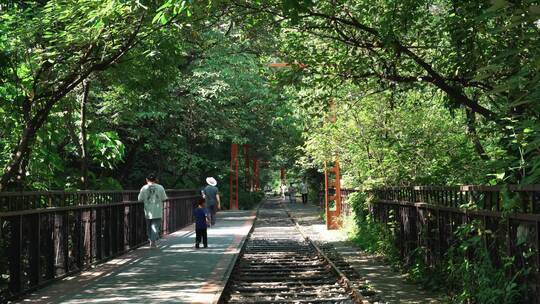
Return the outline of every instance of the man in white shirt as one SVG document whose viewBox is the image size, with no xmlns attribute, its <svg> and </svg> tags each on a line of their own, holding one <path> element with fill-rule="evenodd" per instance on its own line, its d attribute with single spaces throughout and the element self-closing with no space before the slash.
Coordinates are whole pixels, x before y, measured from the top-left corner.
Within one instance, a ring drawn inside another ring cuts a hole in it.
<svg viewBox="0 0 540 304">
<path fill-rule="evenodd" d="M 147 232 L 151 248 L 156 248 L 156 242 L 159 238 L 163 211 L 163 201 L 167 200 L 167 195 L 162 185 L 156 183 L 157 180 L 155 174 L 149 174 L 146 180 L 147 184 L 142 187 L 138 196 L 138 201 L 144 203 L 144 211 L 146 220 Z"/>
</svg>

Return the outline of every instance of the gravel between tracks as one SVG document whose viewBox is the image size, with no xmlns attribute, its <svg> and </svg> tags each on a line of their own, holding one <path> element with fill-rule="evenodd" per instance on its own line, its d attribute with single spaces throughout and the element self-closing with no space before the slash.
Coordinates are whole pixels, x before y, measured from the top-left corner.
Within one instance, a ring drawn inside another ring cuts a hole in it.
<svg viewBox="0 0 540 304">
<path fill-rule="evenodd" d="M 308 205 L 284 203 L 291 216 L 296 219 L 301 228 L 306 235 L 321 248 L 339 252 L 340 258 L 344 260 L 347 265 L 351 265 L 361 278 L 357 283 L 363 286 L 367 286 L 376 293 L 369 300 L 375 303 L 397 303 L 424 304 L 447 303 L 448 301 L 444 295 L 431 292 L 421 289 L 417 286 L 406 281 L 406 276 L 392 270 L 380 257 L 367 254 L 356 248 L 348 241 L 346 236 L 343 232 L 336 230 L 327 231 L 323 220 L 320 217 L 321 208 L 313 205 Z"/>
<path fill-rule="evenodd" d="M 331 266 L 317 251 L 315 247 L 302 236 L 297 227 L 289 217 L 283 205 L 277 200 L 269 200 L 264 203 L 259 210 L 258 216 L 251 234 L 247 240 L 242 254 L 239 258 L 221 300 L 221 303 L 357 303 L 350 291 Z"/>
</svg>

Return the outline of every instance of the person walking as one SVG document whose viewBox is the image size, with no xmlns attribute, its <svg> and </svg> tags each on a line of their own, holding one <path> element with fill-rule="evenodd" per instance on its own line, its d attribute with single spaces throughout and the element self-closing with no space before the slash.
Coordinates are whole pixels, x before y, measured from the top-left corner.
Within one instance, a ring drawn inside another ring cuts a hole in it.
<svg viewBox="0 0 540 304">
<path fill-rule="evenodd" d="M 296 201 L 296 195 L 295 191 L 296 191 L 295 187 L 293 183 L 290 183 L 289 190 L 288 188 L 289 193 L 289 197 L 290 203 L 295 203 Z"/>
<path fill-rule="evenodd" d="M 202 240 L 204 248 L 208 247 L 207 233 L 207 229 L 209 222 L 208 211 L 205 207 L 205 200 L 201 199 L 198 203 L 197 208 L 194 208 L 193 215 L 195 219 L 195 223 L 196 241 L 195 248 L 200 248 L 201 239 Z"/>
<path fill-rule="evenodd" d="M 302 197 L 302 203 L 305 204 L 307 203 L 308 195 L 308 189 L 307 185 L 304 180 L 301 184 L 300 189 Z"/>
<path fill-rule="evenodd" d="M 144 203 L 144 208 L 147 230 L 147 234 L 151 248 L 157 247 L 156 243 L 160 236 L 160 232 L 163 209 L 163 203 L 167 198 L 165 190 L 157 181 L 155 174 L 149 174 L 146 180 L 146 184 L 142 187 L 138 196 L 138 201 Z"/>
<path fill-rule="evenodd" d="M 214 226 L 216 222 L 216 216 L 217 210 L 221 209 L 221 203 L 220 199 L 219 190 L 217 187 L 217 181 L 212 177 L 207 177 L 206 181 L 208 185 L 203 189 L 203 197 L 206 201 L 206 205 L 209 211 L 210 222 L 211 226 Z"/>
<path fill-rule="evenodd" d="M 283 183 L 280 188 L 281 190 L 281 194 L 282 200 L 285 200 L 286 195 L 287 191 L 287 185 L 286 187 L 285 183 Z"/>
</svg>

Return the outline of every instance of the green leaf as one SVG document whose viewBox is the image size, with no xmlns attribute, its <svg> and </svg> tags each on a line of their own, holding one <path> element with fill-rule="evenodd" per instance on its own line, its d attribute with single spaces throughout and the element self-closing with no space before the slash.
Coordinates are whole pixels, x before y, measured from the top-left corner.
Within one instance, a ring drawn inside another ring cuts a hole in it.
<svg viewBox="0 0 540 304">
<path fill-rule="evenodd" d="M 164 16 L 164 12 L 163 11 L 159 11 L 154 17 L 152 20 L 152 23 L 156 23 L 159 19 L 160 21 L 163 16 Z"/>
<path fill-rule="evenodd" d="M 162 14 L 160 18 L 159 17 L 160 24 L 164 25 L 164 24 L 168 23 L 166 22 L 168 21 L 166 16 L 164 15 L 166 14 Z"/>
</svg>

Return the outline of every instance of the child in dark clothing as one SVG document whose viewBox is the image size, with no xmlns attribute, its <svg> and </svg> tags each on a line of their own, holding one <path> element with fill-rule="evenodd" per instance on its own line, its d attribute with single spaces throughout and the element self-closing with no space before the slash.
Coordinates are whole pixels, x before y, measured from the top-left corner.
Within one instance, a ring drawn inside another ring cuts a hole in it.
<svg viewBox="0 0 540 304">
<path fill-rule="evenodd" d="M 205 249 L 208 247 L 207 236 L 207 228 L 209 220 L 208 219 L 208 212 L 205 206 L 205 201 L 201 200 L 198 204 L 193 213 L 195 219 L 196 237 L 196 243 L 195 247 L 200 248 L 199 244 L 201 243 L 201 238 Z"/>
</svg>

